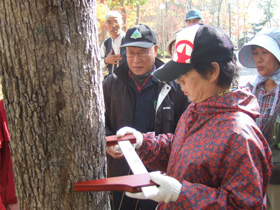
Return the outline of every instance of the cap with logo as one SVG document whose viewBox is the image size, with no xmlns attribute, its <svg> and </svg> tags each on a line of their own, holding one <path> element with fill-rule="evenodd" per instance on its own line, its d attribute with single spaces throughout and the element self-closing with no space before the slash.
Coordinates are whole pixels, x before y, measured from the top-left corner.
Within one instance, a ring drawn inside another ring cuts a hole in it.
<svg viewBox="0 0 280 210">
<path fill-rule="evenodd" d="M 199 10 L 191 10 L 187 12 L 185 21 L 188 21 L 189 20 L 198 18 L 202 20 L 202 18 L 201 14 Z"/>
<path fill-rule="evenodd" d="M 176 38 L 175 51 L 171 60 L 154 72 L 153 74 L 158 80 L 163 81 L 171 81 L 176 79 L 187 72 L 191 69 L 197 64 L 209 63 L 214 62 L 231 61 L 234 57 L 234 46 L 230 39 L 225 32 L 221 29 L 213 26 L 207 25 L 195 25 L 190 27 L 185 28 L 178 33 Z"/>
<path fill-rule="evenodd" d="M 156 36 L 154 31 L 149 27 L 148 26 L 143 24 L 139 24 L 127 30 L 124 43 L 120 46 L 123 47 L 133 47 L 150 48 L 152 45 L 157 44 Z"/>
</svg>

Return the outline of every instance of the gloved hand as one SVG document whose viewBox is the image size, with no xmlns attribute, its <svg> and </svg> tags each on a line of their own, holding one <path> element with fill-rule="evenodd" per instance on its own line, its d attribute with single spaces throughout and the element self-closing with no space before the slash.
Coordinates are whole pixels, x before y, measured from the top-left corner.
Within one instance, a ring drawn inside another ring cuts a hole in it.
<svg viewBox="0 0 280 210">
<path fill-rule="evenodd" d="M 123 157 L 124 156 L 119 146 L 120 145 L 116 145 L 114 146 L 110 146 L 106 148 L 106 150 L 107 154 L 108 154 L 115 159 L 118 159 Z"/>
<path fill-rule="evenodd" d="M 182 184 L 174 178 L 169 176 L 164 175 L 157 172 L 151 172 L 150 175 L 151 180 L 155 182 L 155 183 L 159 185 L 158 190 L 159 188 L 159 191 L 157 195 L 153 197 L 149 198 L 150 199 L 155 201 L 158 202 L 165 201 L 163 202 L 167 203 L 171 201 L 176 201 L 180 195 Z M 128 197 L 139 199 L 147 199 L 142 192 L 136 193 L 125 192 Z"/>
<path fill-rule="evenodd" d="M 136 140 L 135 148 L 137 149 L 140 148 L 143 142 L 143 137 L 142 133 L 133 128 L 129 127 L 122 127 L 122 128 L 118 130 L 116 134 L 118 137 L 122 137 L 126 134 L 133 134 L 135 136 Z"/>
</svg>

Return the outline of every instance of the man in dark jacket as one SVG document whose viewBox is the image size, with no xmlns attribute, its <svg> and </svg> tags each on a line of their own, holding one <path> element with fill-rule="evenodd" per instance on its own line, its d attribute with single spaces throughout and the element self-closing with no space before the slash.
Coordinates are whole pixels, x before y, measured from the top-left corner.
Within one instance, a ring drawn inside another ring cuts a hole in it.
<svg viewBox="0 0 280 210">
<path fill-rule="evenodd" d="M 126 34 L 124 44 L 120 47 L 126 47 L 127 61 L 117 68 L 114 73 L 106 78 L 103 82 L 104 97 L 106 110 L 105 114 L 106 128 L 106 135 L 114 135 L 118 129 L 124 126 L 130 126 L 142 132 L 169 133 L 174 133 L 178 121 L 181 115 L 187 107 L 189 103 L 187 98 L 180 89 L 180 86 L 174 81 L 166 83 L 162 83 L 156 80 L 151 74 L 164 63 L 156 58 L 158 47 L 155 32 L 147 26 L 140 24 L 128 30 Z M 127 210 L 140 208 L 146 210 L 155 209 L 156 203 L 150 200 L 140 201 L 138 207 L 138 201 L 127 197 L 123 192 L 113 192 L 112 209 L 123 209 Z M 122 176 L 131 173 L 128 165 L 122 154 L 117 152 L 112 148 L 107 148 L 108 160 L 108 177 Z"/>
</svg>

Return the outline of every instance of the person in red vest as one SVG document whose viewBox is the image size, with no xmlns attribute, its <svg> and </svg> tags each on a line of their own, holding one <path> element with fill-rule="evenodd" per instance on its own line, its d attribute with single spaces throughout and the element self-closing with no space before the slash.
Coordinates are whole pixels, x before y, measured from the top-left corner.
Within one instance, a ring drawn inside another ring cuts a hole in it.
<svg viewBox="0 0 280 210">
<path fill-rule="evenodd" d="M 9 147 L 9 140 L 10 142 L 6 113 L 4 107 L 3 99 L 1 100 L 0 101 L 0 210 L 18 210 L 17 197 L 16 198 L 14 179 L 12 168 L 12 162 L 11 155 Z"/>
</svg>

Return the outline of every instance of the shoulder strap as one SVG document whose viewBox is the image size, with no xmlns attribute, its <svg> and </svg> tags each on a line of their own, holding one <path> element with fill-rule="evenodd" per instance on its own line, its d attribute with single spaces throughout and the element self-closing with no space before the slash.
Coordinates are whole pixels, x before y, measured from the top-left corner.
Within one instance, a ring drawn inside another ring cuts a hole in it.
<svg viewBox="0 0 280 210">
<path fill-rule="evenodd" d="M 110 36 L 108 39 L 104 41 L 104 45 L 106 49 L 105 56 L 106 56 L 111 52 L 112 48 L 112 39 Z M 113 53 L 114 55 L 114 51 L 113 49 Z"/>
</svg>

